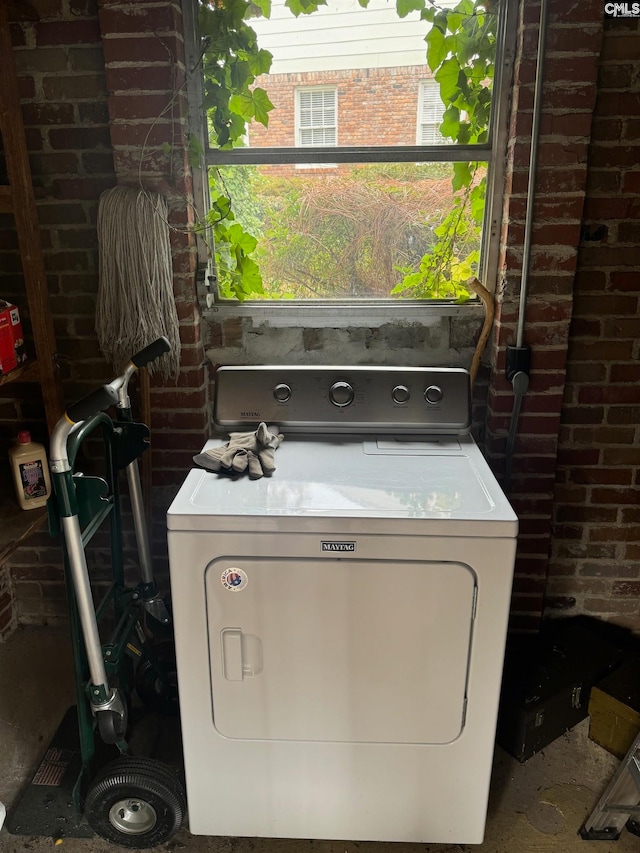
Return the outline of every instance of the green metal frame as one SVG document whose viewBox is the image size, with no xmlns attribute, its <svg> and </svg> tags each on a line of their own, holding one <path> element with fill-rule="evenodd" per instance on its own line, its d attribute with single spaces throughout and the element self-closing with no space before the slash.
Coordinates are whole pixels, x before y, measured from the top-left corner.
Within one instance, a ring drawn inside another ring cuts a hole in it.
<svg viewBox="0 0 640 853">
<path fill-rule="evenodd" d="M 147 425 L 132 422 L 114 421 L 102 411 L 81 423 L 68 437 L 67 450 L 72 471 L 52 472 L 53 493 L 48 504 L 49 528 L 52 535 L 59 536 L 61 532 L 60 518 L 78 516 L 82 537 L 82 548 L 86 547 L 108 518 L 112 577 L 108 588 L 95 610 L 99 627 L 112 615 L 114 624 L 107 641 L 101 643 L 105 668 L 110 680 L 129 694 L 132 689 L 130 672 L 125 662 L 141 655 L 144 637 L 140 624 L 140 597 L 136 589 L 127 588 L 125 584 L 119 473 L 149 447 Z M 71 572 L 69 555 L 62 536 L 73 663 L 82 769 L 73 793 L 75 807 L 81 812 L 82 792 L 95 770 L 97 723 L 91 711 L 89 696 L 97 694 L 89 676 L 88 661 Z M 84 441 L 97 430 L 101 432 L 105 477 L 85 475 L 74 471 L 77 456 Z M 123 755 L 128 752 L 127 741 L 120 741 L 115 745 Z"/>
</svg>

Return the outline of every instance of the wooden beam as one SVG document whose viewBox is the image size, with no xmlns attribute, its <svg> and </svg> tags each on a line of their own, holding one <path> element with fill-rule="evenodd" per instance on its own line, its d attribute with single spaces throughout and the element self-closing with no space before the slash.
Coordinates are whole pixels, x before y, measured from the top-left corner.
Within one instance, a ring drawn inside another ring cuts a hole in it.
<svg viewBox="0 0 640 853">
<path fill-rule="evenodd" d="M 0 0 L 0 129 L 15 220 L 35 348 L 39 365 L 43 398 L 50 432 L 64 410 L 61 384 L 54 358 L 56 344 L 53 322 L 48 303 L 48 286 L 41 246 L 40 234 L 25 137 L 20 101 L 17 88 L 17 76 L 8 20 L 7 0 Z M 3 187 L 3 195 L 8 191 Z"/>
</svg>

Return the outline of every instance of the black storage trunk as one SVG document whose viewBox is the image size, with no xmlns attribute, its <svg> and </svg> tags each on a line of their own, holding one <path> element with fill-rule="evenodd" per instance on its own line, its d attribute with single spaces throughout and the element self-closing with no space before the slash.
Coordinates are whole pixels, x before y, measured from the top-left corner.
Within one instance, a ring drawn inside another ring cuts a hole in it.
<svg viewBox="0 0 640 853">
<path fill-rule="evenodd" d="M 588 716 L 589 694 L 594 683 L 620 663 L 624 654 L 619 646 L 576 620 L 559 620 L 545 627 L 542 633 L 528 642 L 515 645 L 507 650 L 504 672 L 497 732 L 497 743 L 522 763 Z"/>
</svg>

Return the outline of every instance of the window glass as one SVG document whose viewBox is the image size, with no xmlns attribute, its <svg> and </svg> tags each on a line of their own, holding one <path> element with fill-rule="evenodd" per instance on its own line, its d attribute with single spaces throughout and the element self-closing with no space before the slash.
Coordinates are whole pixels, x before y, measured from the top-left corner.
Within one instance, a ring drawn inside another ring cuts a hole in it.
<svg viewBox="0 0 640 853">
<path fill-rule="evenodd" d="M 205 57 L 204 68 L 216 83 L 208 89 L 211 222 L 215 243 L 216 299 L 258 300 L 285 303 L 295 300 L 466 300 L 473 297 L 464 282 L 480 273 L 487 250 L 488 229 L 484 228 L 488 177 L 492 173 L 495 138 L 491 119 L 495 114 L 494 70 L 500 31 L 500 11 L 507 1 L 489 4 L 484 0 L 419 0 L 395 4 L 383 0 L 329 0 L 310 14 L 302 14 L 295 0 L 272 0 L 269 16 L 258 2 L 244 22 L 253 32 L 250 55 L 247 47 Z M 231 91 L 229 116 L 222 111 L 220 90 Z M 243 91 L 237 81 L 249 80 Z"/>
</svg>

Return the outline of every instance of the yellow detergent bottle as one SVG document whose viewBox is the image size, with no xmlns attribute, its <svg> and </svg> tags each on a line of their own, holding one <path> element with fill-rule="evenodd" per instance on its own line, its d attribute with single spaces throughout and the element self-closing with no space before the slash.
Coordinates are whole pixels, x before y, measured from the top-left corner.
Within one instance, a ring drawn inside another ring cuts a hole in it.
<svg viewBox="0 0 640 853">
<path fill-rule="evenodd" d="M 18 435 L 17 444 L 9 449 L 9 456 L 16 492 L 16 497 L 21 508 L 27 510 L 44 506 L 51 492 L 51 483 L 45 447 L 37 442 L 32 442 L 29 431 L 21 431 Z"/>
</svg>

